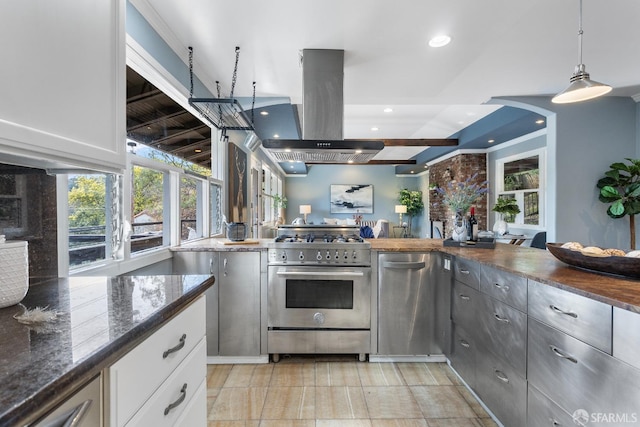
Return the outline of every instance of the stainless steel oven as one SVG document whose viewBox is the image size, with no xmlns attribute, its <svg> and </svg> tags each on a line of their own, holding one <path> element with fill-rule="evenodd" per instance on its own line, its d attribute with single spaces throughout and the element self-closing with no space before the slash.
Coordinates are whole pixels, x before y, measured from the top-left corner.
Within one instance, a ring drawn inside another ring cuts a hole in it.
<svg viewBox="0 0 640 427">
<path fill-rule="evenodd" d="M 358 353 L 361 361 L 370 353 L 371 305 L 371 256 L 370 245 L 354 233 L 359 229 L 339 227 L 304 226 L 282 229 L 268 253 L 268 351 L 277 362 L 281 353 Z"/>
</svg>

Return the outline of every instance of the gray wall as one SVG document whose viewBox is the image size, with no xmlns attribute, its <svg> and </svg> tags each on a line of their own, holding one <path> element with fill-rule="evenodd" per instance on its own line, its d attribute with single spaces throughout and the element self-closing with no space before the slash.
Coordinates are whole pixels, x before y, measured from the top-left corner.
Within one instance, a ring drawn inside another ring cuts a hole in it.
<svg viewBox="0 0 640 427">
<path fill-rule="evenodd" d="M 325 218 L 351 218 L 352 214 L 330 214 L 330 184 L 372 184 L 374 199 L 373 214 L 363 214 L 363 220 L 387 219 L 390 223 L 390 233 L 394 232 L 391 227 L 398 225 L 399 215 L 395 213 L 394 208 L 398 203 L 399 191 L 404 188 L 412 190 L 421 190 L 418 177 L 396 177 L 394 165 L 361 166 L 357 165 L 312 165 L 306 177 L 287 177 L 285 181 L 286 195 L 288 199 L 287 214 L 287 221 L 290 222 L 299 215 L 299 204 L 310 204 L 312 208 L 312 213 L 308 215 L 308 220 L 318 224 Z M 412 235 L 424 237 L 423 214 L 412 219 Z"/>
<path fill-rule="evenodd" d="M 637 105 L 630 97 L 606 97 L 577 104 L 553 105 L 550 97 L 507 97 L 491 101 L 541 112 L 547 116 L 547 173 L 548 208 L 555 213 L 555 220 L 547 224 L 548 240 L 557 242 L 576 241 L 606 247 L 629 248 L 629 218 L 613 219 L 606 215 L 606 205 L 598 200 L 597 180 L 602 177 L 612 163 L 636 156 L 638 140 Z"/>
</svg>

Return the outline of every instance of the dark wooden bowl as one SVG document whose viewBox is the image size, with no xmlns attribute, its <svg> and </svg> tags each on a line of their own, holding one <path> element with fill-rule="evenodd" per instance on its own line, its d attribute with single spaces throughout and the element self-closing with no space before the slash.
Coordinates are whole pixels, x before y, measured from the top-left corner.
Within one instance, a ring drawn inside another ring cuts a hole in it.
<svg viewBox="0 0 640 427">
<path fill-rule="evenodd" d="M 559 260 L 569 265 L 589 270 L 635 278 L 640 278 L 640 258 L 619 256 L 586 255 L 580 251 L 562 248 L 562 243 L 546 243 L 547 249 Z"/>
</svg>

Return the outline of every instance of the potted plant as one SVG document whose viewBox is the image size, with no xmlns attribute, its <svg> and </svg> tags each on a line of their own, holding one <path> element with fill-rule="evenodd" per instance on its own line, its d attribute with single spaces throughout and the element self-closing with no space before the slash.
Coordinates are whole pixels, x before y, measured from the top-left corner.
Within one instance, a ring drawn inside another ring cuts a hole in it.
<svg viewBox="0 0 640 427">
<path fill-rule="evenodd" d="M 625 158 L 632 164 L 628 165 L 619 161 L 610 165 L 610 170 L 605 173 L 605 177 L 598 180 L 597 186 L 600 190 L 599 196 L 599 200 L 604 203 L 610 204 L 607 210 L 607 214 L 612 218 L 621 218 L 627 215 L 629 216 L 630 235 L 630 249 L 636 250 L 635 239 L 635 215 L 640 213 L 640 159 L 635 159 Z"/>
<path fill-rule="evenodd" d="M 506 234 L 508 230 L 507 222 L 504 219 L 504 215 L 507 214 L 511 216 L 520 213 L 520 209 L 517 203 L 516 199 L 508 197 L 499 197 L 496 202 L 492 210 L 499 214 L 499 219 L 494 223 L 493 231 L 501 235 Z"/>
<path fill-rule="evenodd" d="M 407 207 L 407 211 L 406 213 L 409 218 L 407 230 L 408 228 L 410 234 L 411 227 L 412 217 L 422 212 L 424 205 L 422 195 L 422 191 L 416 190 L 410 191 L 412 190 L 404 189 L 400 190 L 399 197 L 399 203 Z"/>
</svg>

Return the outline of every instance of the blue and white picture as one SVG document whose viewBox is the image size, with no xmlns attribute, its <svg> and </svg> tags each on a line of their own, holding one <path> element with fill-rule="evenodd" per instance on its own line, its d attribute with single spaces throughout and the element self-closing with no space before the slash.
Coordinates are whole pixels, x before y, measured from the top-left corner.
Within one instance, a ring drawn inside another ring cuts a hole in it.
<svg viewBox="0 0 640 427">
<path fill-rule="evenodd" d="M 330 198 L 331 202 L 330 213 L 364 213 L 366 214 L 373 213 L 373 185 L 330 185 Z"/>
</svg>

